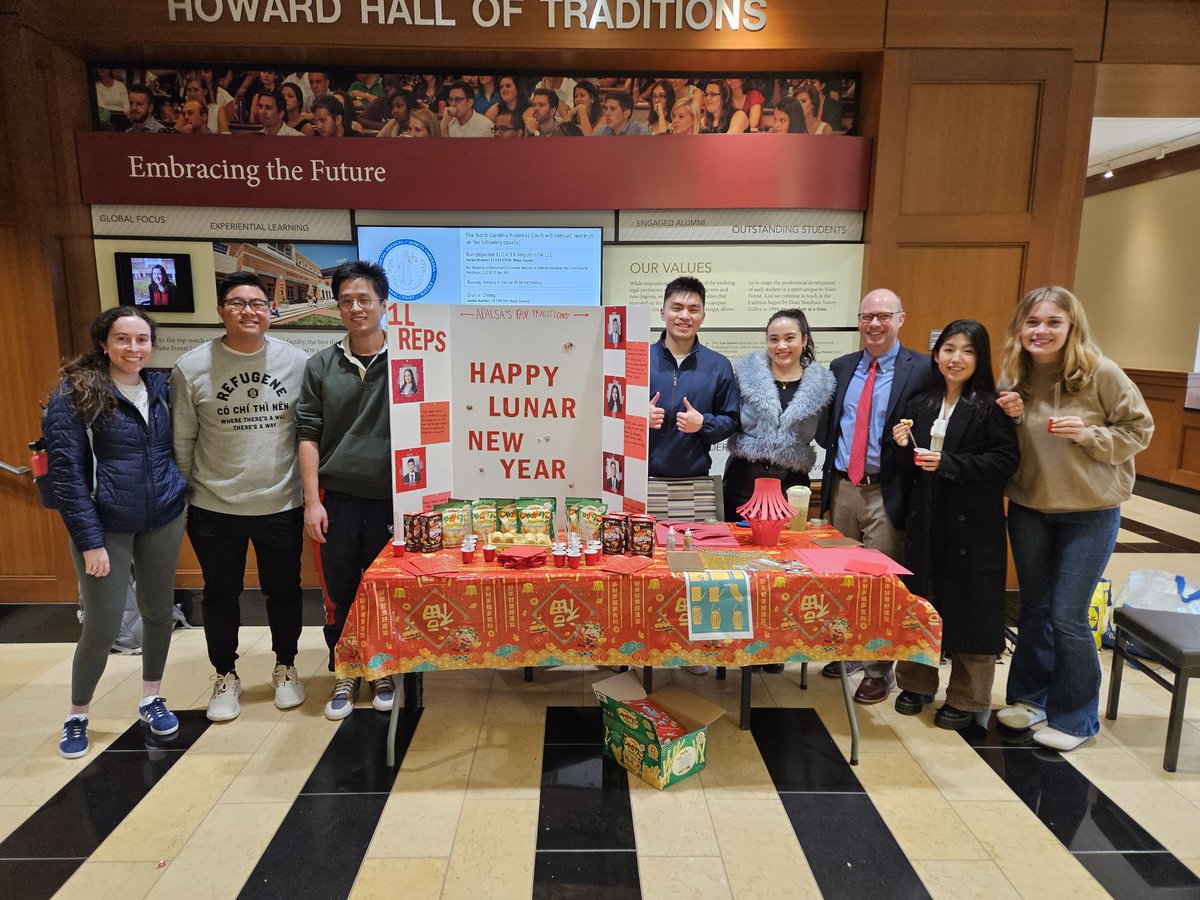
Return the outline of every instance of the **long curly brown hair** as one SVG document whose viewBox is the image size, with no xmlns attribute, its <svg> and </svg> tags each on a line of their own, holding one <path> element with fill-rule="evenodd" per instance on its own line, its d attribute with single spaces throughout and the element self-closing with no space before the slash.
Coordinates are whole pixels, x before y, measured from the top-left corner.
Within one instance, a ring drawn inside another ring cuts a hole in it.
<svg viewBox="0 0 1200 900">
<path fill-rule="evenodd" d="M 149 324 L 152 347 L 155 341 L 156 325 L 152 318 L 136 306 L 119 306 L 103 311 L 88 328 L 92 345 L 90 350 L 65 363 L 59 370 L 58 390 L 64 391 L 69 397 L 76 414 L 87 423 L 115 410 L 116 401 L 112 391 L 112 380 L 109 367 L 110 362 L 101 343 L 106 341 L 115 322 L 123 317 L 133 317 L 141 319 Z"/>
</svg>

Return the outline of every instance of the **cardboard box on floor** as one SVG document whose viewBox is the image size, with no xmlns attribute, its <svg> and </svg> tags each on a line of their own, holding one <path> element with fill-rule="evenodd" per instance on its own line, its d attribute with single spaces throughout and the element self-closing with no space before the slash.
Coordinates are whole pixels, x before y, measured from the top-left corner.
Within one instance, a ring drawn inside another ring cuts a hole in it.
<svg viewBox="0 0 1200 900">
<path fill-rule="evenodd" d="M 653 692 L 648 698 L 637 675 L 631 671 L 618 674 L 595 683 L 593 687 L 602 710 L 605 755 L 659 790 L 705 768 L 708 725 L 724 715 L 725 710 L 694 694 L 672 685 Z M 688 730 L 682 737 L 668 742 L 660 742 L 651 721 L 627 705 L 628 701 L 650 699 Z"/>
</svg>

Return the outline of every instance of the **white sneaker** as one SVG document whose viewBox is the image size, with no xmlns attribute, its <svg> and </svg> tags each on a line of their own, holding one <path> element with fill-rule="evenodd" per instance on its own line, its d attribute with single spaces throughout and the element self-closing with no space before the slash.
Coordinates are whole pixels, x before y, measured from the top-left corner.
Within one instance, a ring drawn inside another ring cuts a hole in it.
<svg viewBox="0 0 1200 900">
<path fill-rule="evenodd" d="M 395 690 L 393 676 L 384 676 L 370 683 L 373 692 L 372 705 L 375 710 L 382 712 L 389 712 L 393 709 Z"/>
<path fill-rule="evenodd" d="M 1049 727 L 1038 730 L 1033 736 L 1034 741 L 1042 746 L 1062 752 L 1066 752 L 1076 748 L 1086 741 L 1087 737 L 1081 737 L 1065 733 Z"/>
<path fill-rule="evenodd" d="M 207 707 L 207 718 L 212 721 L 228 721 L 236 718 L 240 713 L 240 704 L 239 699 L 241 692 L 240 678 L 231 671 L 225 675 L 215 674 L 211 676 L 213 683 L 213 692 Z"/>
<path fill-rule="evenodd" d="M 1024 730 L 1046 721 L 1046 714 L 1044 710 L 1024 703 L 1017 704 L 997 710 L 996 715 L 998 723 L 1012 730 Z"/>
<path fill-rule="evenodd" d="M 338 678 L 323 711 L 327 719 L 336 721 L 348 717 L 353 710 L 360 684 L 360 678 Z"/>
<path fill-rule="evenodd" d="M 274 701 L 276 707 L 282 710 L 293 708 L 302 705 L 305 699 L 305 693 L 303 685 L 300 681 L 295 667 L 278 664 L 274 667 L 272 678 L 275 696 Z"/>
</svg>

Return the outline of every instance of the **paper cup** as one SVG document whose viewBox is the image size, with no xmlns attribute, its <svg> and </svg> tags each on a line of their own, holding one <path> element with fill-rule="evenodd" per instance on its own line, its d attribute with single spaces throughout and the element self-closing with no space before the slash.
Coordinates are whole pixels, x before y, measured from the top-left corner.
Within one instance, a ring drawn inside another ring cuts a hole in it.
<svg viewBox="0 0 1200 900">
<path fill-rule="evenodd" d="M 496 558 L 496 547 L 490 544 L 483 546 L 483 551 L 484 561 L 489 562 L 494 562 Z"/>
<path fill-rule="evenodd" d="M 398 540 L 393 540 L 391 543 L 392 553 L 393 557 L 400 557 L 404 555 L 406 550 L 406 545 L 404 541 Z"/>
</svg>

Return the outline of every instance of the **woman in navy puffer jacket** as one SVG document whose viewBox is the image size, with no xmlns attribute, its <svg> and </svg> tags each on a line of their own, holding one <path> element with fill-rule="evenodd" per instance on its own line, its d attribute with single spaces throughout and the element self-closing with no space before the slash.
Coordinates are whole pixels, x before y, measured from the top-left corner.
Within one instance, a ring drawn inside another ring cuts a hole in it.
<svg viewBox="0 0 1200 900">
<path fill-rule="evenodd" d="M 184 526 L 186 481 L 174 463 L 166 374 L 142 371 L 153 351 L 154 323 L 142 310 L 127 306 L 104 311 L 89 328 L 93 349 L 64 365 L 47 407 L 43 425 L 57 505 L 71 538 L 71 553 L 80 582 L 84 628 L 73 658 L 71 707 L 58 750 L 63 757 L 76 758 L 88 752 L 87 722 L 89 705 L 120 627 L 131 565 L 136 576 L 138 605 L 143 619 L 143 692 L 138 714 L 156 736 L 175 734 L 179 722 L 158 694 L 172 634 L 175 569 Z"/>
</svg>

